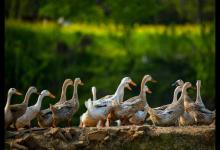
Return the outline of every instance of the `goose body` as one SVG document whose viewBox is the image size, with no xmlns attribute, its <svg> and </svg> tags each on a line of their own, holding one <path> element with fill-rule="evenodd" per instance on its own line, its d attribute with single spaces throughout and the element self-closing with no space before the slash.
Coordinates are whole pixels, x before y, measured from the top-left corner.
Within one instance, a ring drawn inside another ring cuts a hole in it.
<svg viewBox="0 0 220 150">
<path fill-rule="evenodd" d="M 208 125 L 212 123 L 215 119 L 215 111 L 211 111 L 207 109 L 202 101 L 201 97 L 200 92 L 201 81 L 199 79 L 197 82 L 197 94 L 196 101 L 194 102 L 188 102 L 184 103 L 184 105 L 186 112 L 187 112 L 192 116 L 193 116 L 194 119 L 196 124 L 201 125 L 199 124 L 203 125 L 202 124 Z"/>
<path fill-rule="evenodd" d="M 10 110 L 12 114 L 13 119 L 12 123 L 13 121 L 13 125 L 15 128 L 15 123 L 17 119 L 18 118 L 24 114 L 27 108 L 30 97 L 32 93 L 37 93 L 37 89 L 35 87 L 31 86 L 26 93 L 25 97 L 23 102 L 19 104 L 10 105 Z"/>
<path fill-rule="evenodd" d="M 52 126 L 52 113 L 50 109 L 49 108 L 47 109 L 41 110 L 38 114 L 37 118 L 38 120 L 38 125 L 41 127 L 48 127 Z M 73 85 L 73 81 L 70 79 L 66 79 L 63 84 L 61 94 L 60 99 L 54 106 L 60 105 L 61 104 L 65 102 L 66 100 L 66 91 L 69 86 Z"/>
<path fill-rule="evenodd" d="M 88 110 L 80 116 L 80 127 L 95 127 L 97 124 L 99 120 L 96 120 L 98 119 L 92 117 L 88 111 Z M 92 89 L 92 93 L 93 99 L 94 102 L 96 99 L 96 89 L 93 85 Z"/>
<path fill-rule="evenodd" d="M 109 95 L 97 100 L 93 102 L 93 105 L 96 107 L 105 107 L 110 104 L 113 102 L 111 101 L 116 101 L 114 102 L 119 104 L 122 103 L 124 95 L 124 89 L 126 86 L 129 90 L 130 89 L 129 84 L 129 83 L 135 86 L 137 85 L 132 81 L 130 77 L 124 77 L 121 81 L 114 95 Z"/>
<path fill-rule="evenodd" d="M 13 115 L 10 109 L 11 98 L 13 94 L 19 95 L 23 95 L 14 88 L 10 88 L 8 92 L 7 100 L 6 104 L 4 108 L 4 114 L 5 124 L 5 128 L 7 128 L 13 121 Z"/>
<path fill-rule="evenodd" d="M 48 96 L 52 98 L 54 98 L 56 97 L 49 92 L 50 91 L 44 90 L 43 90 L 39 96 L 36 104 L 32 106 L 28 107 L 27 108 L 26 112 L 20 117 L 17 119 L 16 123 L 16 127 L 17 129 L 20 128 L 27 126 L 30 127 L 31 123 L 31 119 L 32 120 L 37 116 L 40 111 L 41 106 L 43 98 L 46 96 Z"/>
<path fill-rule="evenodd" d="M 186 90 L 192 86 L 191 83 L 187 82 L 183 84 L 183 86 L 181 95 L 178 101 L 174 103 L 173 104 L 168 106 L 165 110 L 159 112 L 153 109 L 149 106 L 148 107 L 148 112 L 150 116 L 150 120 L 152 121 L 154 125 L 158 125 L 165 126 L 174 125 L 176 124 L 178 119 L 184 112 L 183 98 L 186 92 Z"/>
<path fill-rule="evenodd" d="M 71 100 L 66 101 L 63 103 L 59 105 L 54 106 L 50 105 L 50 110 L 52 111 L 53 125 L 55 127 L 56 127 L 58 123 L 63 121 L 67 121 L 69 126 L 70 126 L 72 120 L 72 116 L 78 111 L 79 107 L 78 95 L 77 90 L 78 85 L 83 85 L 83 84 L 80 79 L 81 78 L 75 78 L 74 83 L 74 87 L 73 96 Z"/>
<path fill-rule="evenodd" d="M 173 82 L 172 86 L 177 85 L 178 85 L 177 88 L 175 88 L 173 96 L 173 99 L 171 103 L 172 104 L 176 102 L 177 102 L 177 97 L 180 92 L 181 92 L 183 84 L 184 84 L 183 80 L 180 79 L 178 80 L 174 83 Z M 171 104 L 167 104 L 162 106 L 154 108 L 152 109 L 156 110 L 164 110 Z"/>
<path fill-rule="evenodd" d="M 132 116 L 135 117 L 135 113 L 138 112 L 138 114 L 140 114 L 142 113 L 137 111 L 142 110 L 143 110 L 145 106 L 147 103 L 146 96 L 146 92 L 151 93 L 151 92 L 147 86 L 145 85 L 148 81 L 157 82 L 149 75 L 145 75 L 142 80 L 141 84 L 141 88 L 140 93 L 139 95 L 131 98 L 125 101 L 121 104 L 120 104 L 116 107 L 113 110 L 109 115 L 108 120 L 113 121 L 119 119 L 120 119 L 122 124 L 126 124 L 128 122 L 128 118 Z M 133 120 L 135 120 L 134 118 Z"/>
</svg>

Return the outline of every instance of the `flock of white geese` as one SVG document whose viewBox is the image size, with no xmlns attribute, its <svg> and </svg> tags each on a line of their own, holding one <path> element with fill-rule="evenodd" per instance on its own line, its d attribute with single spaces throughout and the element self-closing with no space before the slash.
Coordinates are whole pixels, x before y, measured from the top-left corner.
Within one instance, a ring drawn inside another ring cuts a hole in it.
<svg viewBox="0 0 220 150">
<path fill-rule="evenodd" d="M 174 84 L 176 87 L 174 91 L 172 103 L 154 108 L 150 107 L 147 101 L 146 93 L 150 94 L 153 92 L 147 87 L 147 82 L 157 82 L 149 75 L 145 75 L 141 81 L 140 94 L 124 101 L 124 89 L 127 88 L 131 90 L 130 84 L 136 86 L 130 77 L 124 77 L 121 81 L 114 94 L 97 99 L 96 96 L 96 88 L 92 86 L 92 99 L 85 100 L 85 106 L 88 110 L 80 116 L 80 127 L 105 127 L 111 126 L 116 122 L 118 126 L 123 125 L 138 125 L 151 123 L 154 126 L 169 126 L 200 125 L 207 125 L 215 123 L 215 110 L 211 111 L 207 109 L 202 100 L 200 93 L 201 81 L 197 79 L 196 87 L 189 82 L 184 83 L 181 79 L 177 80 Z M 78 85 L 83 85 L 83 84 L 79 77 L 74 79 L 76 80 L 66 79 L 63 84 L 60 99 L 55 105 L 50 104 L 49 109 L 41 110 L 42 101 L 46 95 L 54 99 L 56 97 L 47 90 L 44 90 L 38 93 L 37 88 L 32 86 L 29 88 L 22 103 L 10 105 L 12 94 L 22 95 L 19 91 L 14 88 L 10 88 L 8 92 L 7 101 L 4 109 L 5 125 L 5 129 L 9 129 L 13 128 L 17 130 L 22 128 L 31 127 L 31 121 L 35 118 L 37 118 L 39 126 L 43 128 L 48 127 L 56 127 L 61 122 L 66 122 L 66 126 L 71 126 L 73 116 L 79 109 L 79 102 L 77 90 Z M 30 97 L 34 93 L 39 94 L 36 104 L 32 106 L 28 106 L 28 104 Z M 197 90 L 196 100 L 192 100 L 189 96 L 187 91 L 190 87 Z M 73 95 L 71 99 L 67 100 L 66 95 L 66 91 L 69 86 L 74 86 Z M 181 93 L 180 97 L 178 99 L 178 93 Z"/>
</svg>

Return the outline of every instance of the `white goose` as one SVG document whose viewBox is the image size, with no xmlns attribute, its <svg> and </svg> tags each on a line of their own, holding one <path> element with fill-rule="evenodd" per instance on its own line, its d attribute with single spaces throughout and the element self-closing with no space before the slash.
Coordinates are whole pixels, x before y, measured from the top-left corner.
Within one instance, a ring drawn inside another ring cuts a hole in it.
<svg viewBox="0 0 220 150">
<path fill-rule="evenodd" d="M 199 125 L 202 124 L 208 125 L 212 123 L 215 119 L 215 110 L 213 111 L 211 111 L 206 108 L 205 107 L 202 101 L 200 93 L 200 89 L 201 81 L 197 81 L 197 97 L 196 102 L 190 102 L 184 103 L 184 105 L 186 112 L 187 112 L 192 116 L 194 117 L 195 123 Z"/>
<path fill-rule="evenodd" d="M 88 110 L 80 116 L 80 125 L 78 126 L 83 127 L 95 127 L 97 125 L 98 121 L 98 120 L 94 118 L 89 114 Z M 92 90 L 92 91 L 93 101 L 97 100 L 96 99 L 96 89 L 93 85 Z"/>
<path fill-rule="evenodd" d="M 17 129 L 22 128 L 26 126 L 28 126 L 30 129 L 31 121 L 32 120 L 38 115 L 39 111 L 40 112 L 42 101 L 45 96 L 49 96 L 49 97 L 54 99 L 56 97 L 47 90 L 43 90 L 38 97 L 38 99 L 35 105 L 28 107 L 27 108 L 26 112 L 20 117 L 17 119 L 16 123 L 16 127 Z"/>
<path fill-rule="evenodd" d="M 149 106 L 148 107 L 148 112 L 150 116 L 150 119 L 153 123 L 153 125 L 160 125 L 164 126 L 171 125 L 177 124 L 176 123 L 178 119 L 184 112 L 184 103 L 183 105 L 184 99 L 184 95 L 186 94 L 186 90 L 192 86 L 190 82 L 185 82 L 183 86 L 181 95 L 177 102 L 173 103 L 173 104 L 168 106 L 165 110 L 157 111 L 153 109 Z"/>
<path fill-rule="evenodd" d="M 146 100 L 146 106 L 145 104 L 144 110 L 140 110 L 138 111 L 133 115 L 131 115 L 133 116 L 129 118 L 129 122 L 132 124 L 134 124 L 138 125 L 143 124 L 147 116 L 147 110 L 148 112 L 147 106 L 148 108 L 148 103 Z M 150 89 L 145 85 L 145 87 L 144 91 L 145 91 L 150 94 L 152 93 Z"/>
<path fill-rule="evenodd" d="M 38 125 L 41 127 L 48 127 L 52 126 L 52 113 L 50 109 L 49 108 L 47 109 L 41 110 L 37 117 L 38 121 Z M 73 86 L 73 82 L 72 79 L 67 79 L 63 82 L 62 89 L 60 99 L 54 106 L 60 105 L 61 104 L 65 102 L 66 100 L 66 93 L 67 89 L 69 86 Z"/>
<path fill-rule="evenodd" d="M 4 108 L 4 114 L 5 124 L 5 128 L 6 128 L 12 123 L 13 119 L 13 118 L 10 108 L 11 98 L 13 94 L 19 95 L 23 95 L 14 88 L 10 88 L 8 92 L 7 100 L 6 104 Z"/>
<path fill-rule="evenodd" d="M 153 82 L 157 82 L 149 75 L 145 75 L 142 80 L 141 84 L 140 93 L 138 96 L 133 96 L 135 97 L 130 98 L 122 103 L 123 104 L 116 105 L 116 107 L 114 109 L 108 116 L 107 124 L 115 120 L 120 119 L 121 123 L 124 125 L 128 122 L 128 118 L 129 118 L 133 115 L 139 110 L 143 110 L 147 102 L 146 97 L 146 92 L 152 93 L 151 92 L 148 88 L 145 88 L 145 84 L 150 81 Z"/>
<path fill-rule="evenodd" d="M 136 86 L 136 84 L 132 81 L 130 77 L 126 77 L 122 79 L 121 82 L 118 87 L 114 95 L 102 98 L 98 100 L 92 102 L 90 98 L 85 104 L 87 108 L 89 115 L 96 120 L 100 120 L 100 121 L 101 126 L 109 126 L 109 123 L 106 123 L 105 121 L 107 118 L 107 116 L 112 109 L 115 105 L 115 104 L 119 105 L 118 104 L 122 103 L 124 95 L 124 88 L 127 87 L 130 91 L 131 89 L 129 83 Z"/>
<path fill-rule="evenodd" d="M 132 89 L 129 86 L 129 84 L 131 84 L 135 86 L 137 85 L 132 81 L 130 77 L 124 77 L 121 81 L 115 93 L 116 94 L 106 96 L 97 100 L 93 102 L 93 105 L 96 107 L 103 107 L 103 106 L 105 107 L 110 104 L 114 101 L 119 104 L 122 103 L 124 95 L 124 88 L 126 87 L 130 90 Z"/>
</svg>

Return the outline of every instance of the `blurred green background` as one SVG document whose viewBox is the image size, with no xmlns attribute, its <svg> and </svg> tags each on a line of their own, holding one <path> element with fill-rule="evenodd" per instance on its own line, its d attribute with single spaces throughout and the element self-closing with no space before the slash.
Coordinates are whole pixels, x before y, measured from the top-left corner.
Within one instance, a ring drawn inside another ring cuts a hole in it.
<svg viewBox="0 0 220 150">
<path fill-rule="evenodd" d="M 37 0 L 6 0 L 5 6 L 5 101 L 7 96 L 7 92 L 10 87 L 14 87 L 25 94 L 29 86 L 33 85 L 37 87 L 39 91 L 47 89 L 56 95 L 56 101 L 46 98 L 43 102 L 42 109 L 47 108 L 49 103 L 54 104 L 59 99 L 63 82 L 66 78 L 71 78 L 80 77 L 85 84 L 84 86 L 79 86 L 78 90 L 80 102 L 80 109 L 74 116 L 74 125 L 79 125 L 79 117 L 85 110 L 84 101 L 91 97 L 91 86 L 97 86 L 97 98 L 114 93 L 121 79 L 126 76 L 130 76 L 139 86 L 134 87 L 132 93 L 125 88 L 125 99 L 138 94 L 142 77 L 146 74 L 152 75 L 159 83 L 148 83 L 153 93 L 147 96 L 149 104 L 154 107 L 169 103 L 172 99 L 174 88 L 170 85 L 178 79 L 191 82 L 195 85 L 197 79 L 202 80 L 201 94 L 205 104 L 212 110 L 215 108 L 215 15 L 215 0 L 139 0 L 135 1 L 129 0 L 118 0 L 113 2 L 109 0 L 85 0 L 81 1 L 71 0 L 60 1 L 52 0 L 41 1 Z M 24 97 L 13 96 L 12 103 L 20 103 Z M 33 95 L 30 101 L 30 105 L 36 103 L 37 96 Z M 73 89 L 71 86 L 67 91 L 68 98 L 71 98 Z M 196 98 L 196 92 L 190 91 L 191 98 Z"/>
</svg>

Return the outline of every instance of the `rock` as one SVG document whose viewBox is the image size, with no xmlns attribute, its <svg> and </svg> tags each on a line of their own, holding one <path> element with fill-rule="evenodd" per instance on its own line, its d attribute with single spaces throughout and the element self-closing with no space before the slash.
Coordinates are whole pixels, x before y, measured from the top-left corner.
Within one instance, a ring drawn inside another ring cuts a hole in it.
<svg viewBox="0 0 220 150">
<path fill-rule="evenodd" d="M 100 141 L 104 139 L 108 133 L 106 132 L 108 131 L 101 130 L 97 131 L 88 133 L 88 139 L 92 141 L 93 140 Z"/>
<path fill-rule="evenodd" d="M 142 150 L 147 149 L 155 150 L 166 149 L 215 149 L 215 125 L 207 126 L 193 126 L 175 127 L 177 126 L 169 127 L 154 127 L 147 125 L 143 125 L 141 126 L 126 126 L 102 128 L 91 127 L 81 128 L 76 127 L 60 128 L 49 128 L 45 130 L 32 130 L 32 132 L 10 137 L 9 135 L 5 142 L 6 149 L 13 149 L 11 148 L 20 149 L 78 149 L 92 149 L 96 150 L 101 149 L 105 150 L 112 149 L 129 149 L 133 150 L 138 149 Z"/>
</svg>

